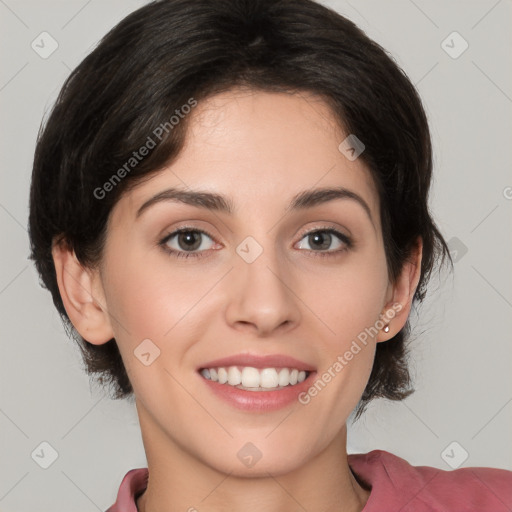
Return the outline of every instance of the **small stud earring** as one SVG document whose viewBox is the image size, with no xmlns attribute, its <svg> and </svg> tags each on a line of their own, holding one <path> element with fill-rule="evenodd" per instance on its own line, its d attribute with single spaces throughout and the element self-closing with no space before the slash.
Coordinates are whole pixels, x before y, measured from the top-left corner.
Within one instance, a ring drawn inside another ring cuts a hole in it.
<svg viewBox="0 0 512 512">
<path fill-rule="evenodd" d="M 390 329 L 389 325 L 385 325 L 383 329 L 384 332 L 387 333 L 388 333 Z"/>
</svg>

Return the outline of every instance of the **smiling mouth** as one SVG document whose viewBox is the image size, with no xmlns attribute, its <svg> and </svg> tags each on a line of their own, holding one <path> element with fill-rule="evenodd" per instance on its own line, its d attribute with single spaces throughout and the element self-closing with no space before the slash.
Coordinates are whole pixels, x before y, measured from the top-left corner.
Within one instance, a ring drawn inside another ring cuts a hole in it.
<svg viewBox="0 0 512 512">
<path fill-rule="evenodd" d="M 239 366 L 231 366 L 227 367 L 202 368 L 199 373 L 207 380 L 234 387 L 238 389 L 249 391 L 274 391 L 291 387 L 301 383 L 312 373 L 310 371 L 300 370 L 296 368 L 288 368 L 284 367 L 276 368 L 271 367 L 260 369 L 248 366 L 243 367 Z"/>
</svg>

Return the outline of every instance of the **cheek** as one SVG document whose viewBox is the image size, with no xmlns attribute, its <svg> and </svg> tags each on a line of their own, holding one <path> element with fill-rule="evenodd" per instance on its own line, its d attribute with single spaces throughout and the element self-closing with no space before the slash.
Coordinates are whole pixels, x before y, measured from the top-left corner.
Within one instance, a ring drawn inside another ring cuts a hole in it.
<svg viewBox="0 0 512 512">
<path fill-rule="evenodd" d="M 374 325 L 382 311 L 388 286 L 387 268 L 384 254 L 376 248 L 373 255 L 368 251 L 355 254 L 341 264 L 338 270 L 334 269 L 328 276 L 316 280 L 312 277 L 308 279 L 309 287 L 313 290 L 310 301 L 318 315 L 330 329 L 332 336 L 326 337 L 332 347 L 340 349 L 366 329 Z"/>
<path fill-rule="evenodd" d="M 167 261 L 165 255 L 151 254 L 140 254 L 133 250 L 126 257 L 120 258 L 111 257 L 109 262 L 107 299 L 109 312 L 116 316 L 133 338 L 148 337 L 162 338 L 180 318 L 185 316 L 207 287 L 204 277 L 201 273 L 187 272 L 185 282 L 183 271 L 175 263 Z M 120 331 L 121 336 L 127 334 Z"/>
<path fill-rule="evenodd" d="M 329 280 L 329 288 L 321 293 L 318 287 L 315 308 L 326 327 L 317 327 L 326 334 L 316 337 L 322 362 L 316 380 L 302 398 L 301 403 L 305 405 L 304 414 L 318 422 L 326 439 L 334 435 L 357 405 L 367 384 L 373 365 L 376 344 L 374 339 L 379 331 L 374 328 L 381 312 L 387 284 L 386 268 L 375 265 L 362 267 L 356 271 L 355 266 L 338 273 Z"/>
<path fill-rule="evenodd" d="M 219 311 L 219 307 L 211 307 L 212 295 L 205 297 L 219 279 L 219 273 L 213 272 L 184 270 L 184 263 L 169 262 L 166 255 L 150 255 L 133 250 L 124 252 L 119 250 L 115 254 L 126 254 L 126 256 L 116 258 L 113 250 L 108 260 L 108 277 L 106 289 L 106 297 L 109 312 L 113 320 L 114 333 L 127 371 L 134 387 L 144 386 L 148 388 L 163 385 L 168 386 L 169 377 L 162 367 L 179 366 L 183 356 L 201 334 L 202 324 L 198 326 L 197 316 L 209 316 L 203 309 L 209 305 L 209 311 Z M 135 355 L 148 352 L 159 355 L 149 367 L 144 367 Z M 144 379 L 139 379 L 141 371 Z M 165 382 L 157 382 L 163 378 Z"/>
<path fill-rule="evenodd" d="M 145 401 L 150 401 L 155 389 L 168 389 L 173 396 L 186 400 L 168 372 L 170 359 L 179 365 L 185 348 L 186 338 L 180 344 L 180 337 L 176 336 L 181 326 L 180 321 L 197 298 L 190 287 L 179 285 L 179 275 L 170 275 L 169 269 L 162 268 L 162 264 L 156 261 L 150 262 L 139 257 L 136 253 L 132 252 L 129 257 L 110 261 L 109 279 L 106 294 L 108 309 L 113 319 L 114 333 L 127 373 L 137 396 Z"/>
<path fill-rule="evenodd" d="M 376 345 L 374 340 L 379 330 L 376 324 L 382 312 L 388 284 L 387 269 L 383 252 L 376 247 L 374 251 L 361 252 L 347 260 L 344 265 L 340 265 L 339 271 L 330 273 L 328 280 L 309 279 L 314 291 L 310 297 L 311 303 L 315 305 L 315 310 L 324 325 L 319 327 L 325 334 L 316 338 L 319 350 L 323 353 L 322 364 L 317 378 L 320 382 L 311 391 L 313 396 L 305 397 L 305 401 L 314 399 L 317 405 L 310 410 L 321 417 L 324 413 L 326 423 L 332 427 L 345 419 L 345 415 L 355 407 L 361 396 L 367 383 L 372 369 Z M 323 397 L 316 402 L 316 395 Z"/>
</svg>

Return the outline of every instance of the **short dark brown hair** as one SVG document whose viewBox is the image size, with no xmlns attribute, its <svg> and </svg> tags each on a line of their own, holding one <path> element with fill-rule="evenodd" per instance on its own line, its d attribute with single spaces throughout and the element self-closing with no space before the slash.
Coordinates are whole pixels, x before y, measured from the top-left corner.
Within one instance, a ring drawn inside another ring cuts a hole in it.
<svg viewBox="0 0 512 512">
<path fill-rule="evenodd" d="M 432 147 L 427 118 L 416 89 L 391 56 L 351 21 L 312 0 L 159 0 L 134 11 L 113 28 L 67 79 L 37 141 L 31 183 L 29 226 L 32 259 L 68 330 L 79 344 L 87 372 L 113 388 L 113 398 L 124 398 L 134 393 L 114 338 L 104 345 L 93 345 L 79 335 L 69 321 L 58 288 L 51 249 L 54 238 L 65 242 L 84 266 L 94 267 L 100 261 L 110 211 L 124 192 L 162 168 L 179 154 L 186 136 L 187 115 L 175 124 L 169 120 L 182 106 L 240 86 L 263 91 L 292 93 L 309 91 L 326 101 L 344 131 L 362 140 L 366 148 L 360 157 L 370 170 L 379 193 L 384 245 L 390 280 L 395 281 L 419 236 L 423 241 L 421 276 L 413 301 L 422 302 L 426 292 L 426 284 L 436 263 L 452 257 L 430 214 L 428 200 L 432 169 Z M 410 335 L 410 321 L 389 341 L 377 345 L 373 369 L 357 410 L 357 418 L 370 400 L 378 396 L 398 401 L 412 393 L 406 346 Z M 154 149 L 114 183 L 112 177 L 159 126 L 167 127 Z"/>
</svg>

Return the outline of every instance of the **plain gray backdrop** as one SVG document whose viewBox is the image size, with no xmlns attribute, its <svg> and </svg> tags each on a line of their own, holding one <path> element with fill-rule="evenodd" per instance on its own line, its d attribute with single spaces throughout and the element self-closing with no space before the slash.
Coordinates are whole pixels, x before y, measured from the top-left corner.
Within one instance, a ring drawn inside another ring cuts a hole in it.
<svg viewBox="0 0 512 512">
<path fill-rule="evenodd" d="M 403 0 L 323 1 L 347 17 L 388 50 L 418 88 L 428 114 L 434 145 L 435 176 L 431 199 L 431 210 L 456 259 L 454 275 L 434 279 L 428 300 L 413 317 L 412 366 L 416 392 L 404 402 L 375 401 L 362 419 L 349 428 L 349 452 L 365 452 L 377 448 L 390 451 L 417 465 L 428 465 L 450 470 L 455 467 L 488 466 L 512 469 L 512 314 L 512 155 L 512 2 L 508 0 L 451 1 Z M 114 502 L 120 481 L 129 469 L 147 466 L 133 403 L 111 400 L 85 376 L 77 347 L 67 338 L 48 291 L 41 288 L 30 260 L 27 232 L 28 199 L 33 153 L 40 122 L 54 101 L 67 75 L 115 23 L 146 2 L 141 0 L 0 0 L 0 100 L 1 116 L 0 193 L 1 258 L 0 279 L 1 342 L 0 373 L 0 512 L 104 511 Z"/>
</svg>

